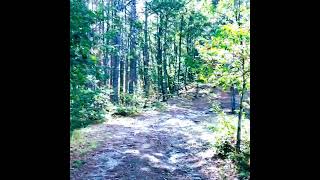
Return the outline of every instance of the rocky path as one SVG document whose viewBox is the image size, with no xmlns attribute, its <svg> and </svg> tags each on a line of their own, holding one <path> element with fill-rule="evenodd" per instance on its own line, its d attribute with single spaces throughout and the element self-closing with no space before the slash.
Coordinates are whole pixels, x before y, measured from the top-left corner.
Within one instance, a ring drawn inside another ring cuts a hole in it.
<svg viewBox="0 0 320 180">
<path fill-rule="evenodd" d="M 131 180 L 174 179 L 222 179 L 223 176 L 227 176 L 227 179 L 235 179 L 234 172 L 225 168 L 233 169 L 228 164 L 216 158 L 214 153 L 210 147 L 210 143 L 214 142 L 213 134 L 208 130 L 207 124 L 216 122 L 214 113 L 210 112 L 210 105 L 209 99 L 205 90 L 199 92 L 199 98 L 195 99 L 191 96 L 176 97 L 169 100 L 167 109 L 161 112 L 152 110 L 145 111 L 141 115 L 134 117 L 120 118 L 116 118 L 106 123 L 92 126 L 88 130 L 88 136 L 99 137 L 101 146 L 92 152 L 89 153 L 82 159 L 86 162 L 80 168 L 71 168 L 71 179 L 76 180 L 129 179 Z"/>
</svg>

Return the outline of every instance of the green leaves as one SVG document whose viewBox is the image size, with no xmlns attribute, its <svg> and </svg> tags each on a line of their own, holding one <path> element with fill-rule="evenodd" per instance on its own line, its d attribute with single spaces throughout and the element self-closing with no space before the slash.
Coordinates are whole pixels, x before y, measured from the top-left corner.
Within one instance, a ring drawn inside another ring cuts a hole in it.
<svg viewBox="0 0 320 180">
<path fill-rule="evenodd" d="M 90 59 L 95 63 L 97 63 L 97 57 L 93 55 L 90 55 Z"/>
<path fill-rule="evenodd" d="M 99 57 L 96 44 L 96 34 L 92 30 L 91 26 L 100 15 L 99 12 L 95 13 L 89 10 L 84 0 L 70 1 L 70 3 L 71 10 L 70 13 L 70 56 L 71 61 L 70 74 L 70 120 L 71 130 L 78 128 L 87 126 L 87 125 L 100 120 L 103 119 L 103 111 L 105 102 L 98 98 L 100 91 L 97 84 L 100 83 L 102 79 L 99 75 L 101 70 L 97 65 L 99 64 Z"/>
<path fill-rule="evenodd" d="M 227 25 L 222 25 L 211 39 L 201 44 L 199 42 L 196 46 L 200 54 L 201 58 L 206 59 L 206 63 L 214 70 L 214 75 L 209 76 L 212 82 L 214 77 L 216 82 L 221 86 L 226 89 L 230 88 L 232 85 L 236 85 L 237 89 L 242 90 L 242 84 L 246 79 L 246 87 L 249 87 L 250 83 L 248 80 L 250 77 L 249 73 L 244 73 L 250 71 L 250 61 L 249 46 L 250 42 L 249 29 L 244 27 L 240 27 L 234 24 L 225 24 Z"/>
</svg>

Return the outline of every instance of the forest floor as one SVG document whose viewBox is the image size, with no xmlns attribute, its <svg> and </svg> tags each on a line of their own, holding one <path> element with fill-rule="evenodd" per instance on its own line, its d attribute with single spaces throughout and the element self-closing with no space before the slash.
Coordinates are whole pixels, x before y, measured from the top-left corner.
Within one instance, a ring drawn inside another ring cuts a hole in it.
<svg viewBox="0 0 320 180">
<path fill-rule="evenodd" d="M 156 110 L 148 109 L 139 115 L 132 117 L 115 117 L 102 124 L 93 125 L 83 129 L 81 136 L 82 143 L 75 145 L 71 144 L 71 152 L 70 156 L 71 160 L 71 179 L 77 180 L 124 179 L 139 179 L 137 180 L 163 179 L 236 179 L 236 171 L 233 164 L 217 158 L 210 145 L 214 143 L 213 133 L 208 129 L 208 125 L 216 122 L 216 114 L 211 111 L 212 100 L 218 100 L 225 111 L 230 111 L 227 109 L 230 105 L 230 94 L 215 90 L 211 94 L 212 88 L 205 87 L 201 87 L 198 94 L 198 98 L 194 98 L 195 92 L 194 88 L 189 89 L 189 91 L 183 93 L 178 97 L 174 97 L 168 100 L 166 109 L 160 110 Z M 209 95 L 214 93 L 216 97 Z"/>
</svg>

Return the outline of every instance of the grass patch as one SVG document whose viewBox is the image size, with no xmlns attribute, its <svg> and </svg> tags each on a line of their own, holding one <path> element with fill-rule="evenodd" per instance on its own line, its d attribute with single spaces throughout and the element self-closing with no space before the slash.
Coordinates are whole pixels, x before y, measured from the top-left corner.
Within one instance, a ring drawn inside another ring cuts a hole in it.
<svg viewBox="0 0 320 180">
<path fill-rule="evenodd" d="M 78 155 L 85 155 L 86 153 L 95 149 L 98 147 L 98 141 L 95 139 L 94 139 L 87 137 L 89 135 L 85 132 L 82 131 L 85 129 L 81 129 L 77 130 L 74 130 L 71 136 L 70 144 L 73 150 L 73 154 L 74 153 Z"/>
<path fill-rule="evenodd" d="M 86 162 L 83 160 L 75 160 L 74 162 L 73 160 L 72 167 L 75 168 L 79 168 L 85 164 Z"/>
<path fill-rule="evenodd" d="M 134 106 L 120 106 L 116 108 L 114 113 L 112 114 L 114 115 L 127 116 L 131 116 L 138 115 L 140 112 L 139 108 L 138 108 Z"/>
<path fill-rule="evenodd" d="M 82 131 L 80 130 L 82 129 L 77 129 L 79 130 L 74 130 L 71 135 L 71 139 L 70 141 L 71 145 L 79 144 L 83 144 L 85 141 L 85 137 Z"/>
<path fill-rule="evenodd" d="M 152 108 L 156 110 L 161 111 L 161 112 L 167 110 L 167 106 L 166 103 L 155 101 L 157 102 L 153 102 L 152 104 Z"/>
</svg>

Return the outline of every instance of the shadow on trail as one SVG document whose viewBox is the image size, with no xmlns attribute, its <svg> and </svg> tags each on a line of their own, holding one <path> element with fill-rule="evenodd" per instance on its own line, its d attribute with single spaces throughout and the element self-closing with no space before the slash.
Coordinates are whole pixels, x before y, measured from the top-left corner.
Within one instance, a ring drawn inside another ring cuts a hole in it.
<svg viewBox="0 0 320 180">
<path fill-rule="evenodd" d="M 230 170 L 229 165 L 216 158 L 210 144 L 214 144 L 214 138 L 213 134 L 206 125 L 217 121 L 214 113 L 210 113 L 211 102 L 208 97 L 199 93 L 199 98 L 194 99 L 192 94 L 190 97 L 176 97 L 168 101 L 168 109 L 162 112 L 150 110 L 143 112 L 143 114 L 135 117 L 115 118 L 105 124 L 101 124 L 88 129 L 88 135 L 100 140 L 101 144 L 97 149 L 85 155 L 83 159 L 85 164 L 78 168 L 71 168 L 71 180 L 128 179 L 160 179 L 221 179 L 221 168 L 224 176 L 232 179 L 235 175 L 234 171 Z"/>
<path fill-rule="evenodd" d="M 147 128 L 146 131 L 140 130 L 140 132 L 136 134 L 132 133 L 119 135 L 115 135 L 97 152 L 87 159 L 87 163 L 73 173 L 70 179 L 177 179 L 208 179 L 205 174 L 202 173 L 200 167 L 205 165 L 210 162 L 202 161 L 201 152 L 205 148 L 209 149 L 209 146 L 198 146 L 202 142 L 201 138 L 195 138 L 188 134 L 178 133 L 169 134 L 165 131 L 154 131 L 151 133 Z M 107 128 L 113 128 L 123 132 L 124 128 L 126 132 L 135 132 L 134 128 L 125 127 L 121 125 L 112 125 Z"/>
</svg>

